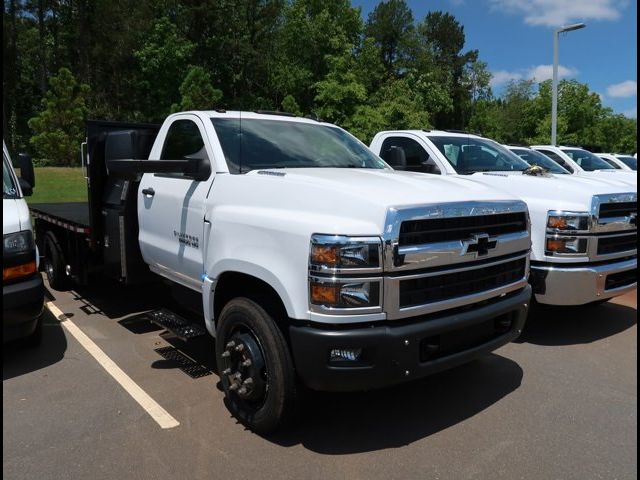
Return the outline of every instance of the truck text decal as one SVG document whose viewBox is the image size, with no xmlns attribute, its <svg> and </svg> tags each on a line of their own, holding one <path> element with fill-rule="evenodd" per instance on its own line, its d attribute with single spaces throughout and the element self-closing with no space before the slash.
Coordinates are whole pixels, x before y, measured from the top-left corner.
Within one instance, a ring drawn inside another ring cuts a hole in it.
<svg viewBox="0 0 640 480">
<path fill-rule="evenodd" d="M 184 232 L 179 232 L 174 229 L 174 237 L 178 239 L 179 243 L 186 245 L 184 246 L 192 247 L 198 249 L 199 247 L 199 238 L 196 236 L 190 235 Z"/>
</svg>

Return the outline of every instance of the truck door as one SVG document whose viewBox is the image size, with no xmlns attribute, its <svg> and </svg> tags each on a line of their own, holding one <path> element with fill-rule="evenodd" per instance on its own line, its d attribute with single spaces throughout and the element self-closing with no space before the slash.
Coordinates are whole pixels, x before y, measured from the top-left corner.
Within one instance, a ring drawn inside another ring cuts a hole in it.
<svg viewBox="0 0 640 480">
<path fill-rule="evenodd" d="M 205 203 L 214 175 L 212 165 L 212 172 L 206 181 L 197 181 L 180 174 L 144 174 L 138 189 L 138 211 L 140 227 L 139 241 L 142 255 L 153 271 L 184 285 L 196 289 L 200 288 L 203 265 L 203 255 Z M 212 149 L 200 118 L 191 114 L 182 114 L 163 125 L 158 137 L 158 142 L 163 142 L 161 146 L 155 144 L 149 161 L 156 159 L 171 160 L 190 158 L 205 158 L 213 165 Z"/>
</svg>

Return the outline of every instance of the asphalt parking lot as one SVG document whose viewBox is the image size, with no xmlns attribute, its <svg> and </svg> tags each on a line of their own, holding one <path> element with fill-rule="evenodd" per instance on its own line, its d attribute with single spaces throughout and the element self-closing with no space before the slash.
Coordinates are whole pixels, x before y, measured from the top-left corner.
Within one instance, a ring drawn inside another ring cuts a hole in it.
<svg viewBox="0 0 640 480">
<path fill-rule="evenodd" d="M 70 479 L 323 478 L 358 479 L 396 478 L 621 479 L 637 477 L 637 348 L 636 291 L 600 307 L 542 310 L 533 318 L 523 338 L 476 362 L 397 388 L 359 394 L 315 394 L 306 400 L 303 417 L 291 430 L 265 438 L 245 430 L 226 412 L 213 370 L 213 341 L 205 337 L 185 344 L 150 324 L 143 314 L 168 296 L 162 289 L 125 289 L 105 282 L 81 291 L 53 292 L 49 298 L 65 315 L 63 322 L 48 313 L 42 347 L 30 350 L 16 344 L 5 346 L 3 357 L 3 475 L 9 479 Z M 126 374 L 181 424 L 163 430 L 78 341 L 62 323 L 70 320 Z"/>
</svg>

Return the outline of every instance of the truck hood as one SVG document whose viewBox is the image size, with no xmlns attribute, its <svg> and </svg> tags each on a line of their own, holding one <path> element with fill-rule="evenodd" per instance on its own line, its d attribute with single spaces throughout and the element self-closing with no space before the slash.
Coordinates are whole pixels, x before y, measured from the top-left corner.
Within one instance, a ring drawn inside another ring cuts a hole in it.
<svg viewBox="0 0 640 480">
<path fill-rule="evenodd" d="M 531 206 L 537 204 L 542 206 L 549 210 L 561 210 L 590 211 L 593 194 L 624 193 L 637 190 L 626 183 L 607 179 L 602 180 L 594 178 L 565 175 L 535 176 L 525 175 L 519 172 L 496 172 L 494 173 L 476 173 L 467 177 L 473 180 L 502 190 L 523 200 Z"/>
<path fill-rule="evenodd" d="M 16 199 L 3 199 L 3 235 L 23 230 L 31 230 L 31 223 L 29 210 L 26 202 L 23 197 Z"/>
<path fill-rule="evenodd" d="M 612 184 L 632 186 L 637 189 L 637 177 L 636 172 L 632 171 L 610 170 L 598 170 L 596 171 L 581 171 L 577 176 L 583 178 L 587 178 L 601 180 L 605 182 L 609 182 Z"/>
<path fill-rule="evenodd" d="M 501 201 L 518 200 L 515 196 L 467 178 L 439 176 L 389 170 L 328 168 L 312 168 L 308 169 L 281 169 L 253 171 L 245 175 L 218 175 L 213 186 L 214 195 L 218 194 L 227 199 L 225 208 L 260 210 L 264 218 L 271 217 L 274 222 L 283 215 L 299 223 L 306 223 L 318 233 L 340 233 L 354 235 L 382 234 L 387 211 L 392 207 L 412 206 L 439 203 L 477 201 Z"/>
</svg>

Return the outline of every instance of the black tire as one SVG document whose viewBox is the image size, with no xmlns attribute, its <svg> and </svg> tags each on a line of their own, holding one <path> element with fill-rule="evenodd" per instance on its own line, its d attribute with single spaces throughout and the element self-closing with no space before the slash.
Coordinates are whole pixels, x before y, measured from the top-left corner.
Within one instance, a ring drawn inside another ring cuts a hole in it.
<svg viewBox="0 0 640 480">
<path fill-rule="evenodd" d="M 257 433 L 267 434 L 285 426 L 294 418 L 297 400 L 296 379 L 293 363 L 285 338 L 272 317 L 257 303 L 247 298 L 235 298 L 225 305 L 220 315 L 217 327 L 216 344 L 217 363 L 227 407 L 240 423 Z M 241 393 L 248 378 L 251 378 L 251 391 Z M 248 368 L 242 365 L 247 359 L 254 359 Z M 240 343 L 244 348 L 238 352 Z"/>
<path fill-rule="evenodd" d="M 30 336 L 25 338 L 24 341 L 25 346 L 32 348 L 34 348 L 40 345 L 42 341 L 43 329 L 43 315 L 40 315 L 37 320 L 36 327 L 34 331 Z"/>
<path fill-rule="evenodd" d="M 63 291 L 69 288 L 69 280 L 65 270 L 65 266 L 62 254 L 55 241 L 48 237 L 45 244 L 44 269 L 49 284 L 54 290 Z"/>
</svg>

